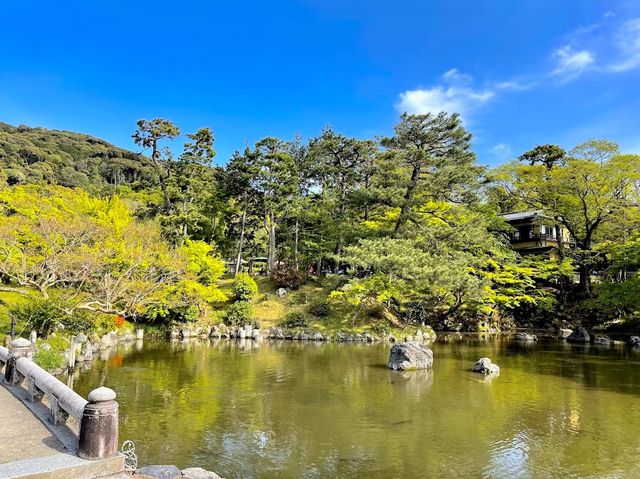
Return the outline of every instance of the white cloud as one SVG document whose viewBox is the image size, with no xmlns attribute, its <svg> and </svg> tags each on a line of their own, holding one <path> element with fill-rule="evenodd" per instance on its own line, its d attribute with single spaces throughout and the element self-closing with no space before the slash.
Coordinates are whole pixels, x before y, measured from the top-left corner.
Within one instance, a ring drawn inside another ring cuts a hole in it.
<svg viewBox="0 0 640 479">
<path fill-rule="evenodd" d="M 493 146 L 490 151 L 497 160 L 501 162 L 504 162 L 512 159 L 513 155 L 513 151 L 511 147 L 507 144 L 503 143 L 498 144 Z"/>
<path fill-rule="evenodd" d="M 640 66 L 640 18 L 635 18 L 624 23 L 618 30 L 615 35 L 615 43 L 619 53 L 619 57 L 617 61 L 608 66 L 608 70 L 615 72 L 625 72 L 636 68 Z"/>
<path fill-rule="evenodd" d="M 450 113 L 458 113 L 464 118 L 494 97 L 495 93 L 492 89 L 474 89 L 471 85 L 473 81 L 471 76 L 460 73 L 455 69 L 451 69 L 442 76 L 441 83 L 428 88 L 421 88 L 413 90 L 408 90 L 400 94 L 400 100 L 396 106 L 399 111 L 414 114 L 422 114 L 429 113 L 436 114 L 442 111 Z"/>
<path fill-rule="evenodd" d="M 581 75 L 585 70 L 595 62 L 594 55 L 590 51 L 585 49 L 577 51 L 574 51 L 570 45 L 567 45 L 554 51 L 553 56 L 557 63 L 556 67 L 552 73 L 554 75 L 563 76 L 566 82 L 574 79 Z"/>
</svg>

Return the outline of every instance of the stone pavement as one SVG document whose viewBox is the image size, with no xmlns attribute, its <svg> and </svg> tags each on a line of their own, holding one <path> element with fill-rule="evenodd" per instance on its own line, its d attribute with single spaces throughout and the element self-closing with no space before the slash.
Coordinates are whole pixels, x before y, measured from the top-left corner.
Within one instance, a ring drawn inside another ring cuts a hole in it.
<svg viewBox="0 0 640 479">
<path fill-rule="evenodd" d="M 2 385 L 0 385 L 0 464 L 47 456 L 51 456 L 67 451 L 62 444 L 42 423 L 38 418 Z"/>
</svg>

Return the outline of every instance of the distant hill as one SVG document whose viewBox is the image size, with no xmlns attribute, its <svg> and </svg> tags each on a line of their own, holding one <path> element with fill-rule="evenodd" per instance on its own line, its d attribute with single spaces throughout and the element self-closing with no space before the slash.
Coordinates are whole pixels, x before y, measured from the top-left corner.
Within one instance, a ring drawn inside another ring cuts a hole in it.
<svg viewBox="0 0 640 479">
<path fill-rule="evenodd" d="M 142 155 L 117 147 L 103 140 L 88 135 L 66 131 L 41 128 L 33 128 L 23 125 L 17 127 L 0 122 L 0 181 L 13 185 L 23 183 L 41 183 L 56 184 L 69 187 L 81 187 L 87 189 L 99 189 L 109 185 L 114 186 L 128 185 L 135 189 L 143 188 L 154 182 L 154 173 L 144 160 Z"/>
</svg>

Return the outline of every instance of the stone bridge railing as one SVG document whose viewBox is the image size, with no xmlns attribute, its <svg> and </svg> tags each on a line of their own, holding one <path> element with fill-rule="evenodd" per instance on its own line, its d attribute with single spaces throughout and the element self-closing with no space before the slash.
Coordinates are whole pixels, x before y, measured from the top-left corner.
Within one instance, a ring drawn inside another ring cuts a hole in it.
<svg viewBox="0 0 640 479">
<path fill-rule="evenodd" d="M 87 401 L 60 381 L 32 361 L 33 349 L 31 342 L 23 338 L 18 338 L 11 343 L 11 348 L 0 347 L 0 369 L 4 365 L 4 382 L 11 388 L 18 388 L 24 393 L 16 396 L 26 397 L 28 401 L 41 403 L 48 408 L 48 420 L 55 425 L 64 425 L 71 416 L 79 425 L 76 437 L 78 456 L 87 459 L 100 459 L 118 455 L 118 404 L 115 400 L 115 392 L 105 387 L 101 387 L 90 392 Z"/>
</svg>

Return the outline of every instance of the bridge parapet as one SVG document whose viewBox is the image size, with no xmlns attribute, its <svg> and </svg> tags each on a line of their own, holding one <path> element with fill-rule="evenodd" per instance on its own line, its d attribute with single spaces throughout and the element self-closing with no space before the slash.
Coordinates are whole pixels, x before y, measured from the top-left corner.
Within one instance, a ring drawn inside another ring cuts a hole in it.
<svg viewBox="0 0 640 479">
<path fill-rule="evenodd" d="M 30 403 L 39 403 L 48 409 L 48 421 L 54 425 L 65 425 L 69 417 L 73 418 L 78 426 L 74 432 L 75 448 L 83 459 L 101 459 L 117 455 L 118 435 L 118 404 L 115 400 L 116 394 L 110 389 L 101 387 L 91 392 L 88 401 L 32 361 L 33 349 L 31 342 L 23 338 L 18 338 L 11 343 L 11 350 L 0 346 L 0 367 L 4 366 L 4 382 L 13 389 L 18 389 L 24 394 L 18 394 L 19 398 L 25 397 Z"/>
</svg>

